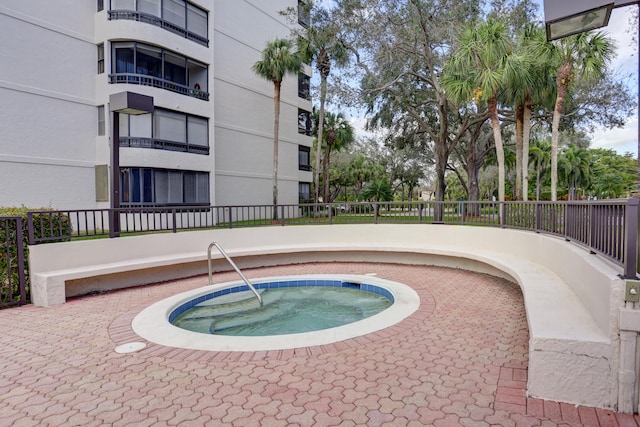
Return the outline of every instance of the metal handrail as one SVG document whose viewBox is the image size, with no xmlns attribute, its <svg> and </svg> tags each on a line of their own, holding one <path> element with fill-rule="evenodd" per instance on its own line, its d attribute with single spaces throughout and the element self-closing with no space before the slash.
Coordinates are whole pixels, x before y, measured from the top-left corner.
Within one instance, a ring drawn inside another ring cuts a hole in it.
<svg viewBox="0 0 640 427">
<path fill-rule="evenodd" d="M 209 285 L 213 285 L 212 278 L 212 267 L 211 250 L 214 245 L 224 257 L 240 276 L 244 282 L 250 289 L 255 295 L 259 302 L 260 306 L 263 306 L 263 301 L 260 295 L 249 281 L 240 270 L 237 266 L 223 249 L 217 242 L 213 242 L 209 245 L 207 253 L 208 257 L 208 269 Z"/>
</svg>

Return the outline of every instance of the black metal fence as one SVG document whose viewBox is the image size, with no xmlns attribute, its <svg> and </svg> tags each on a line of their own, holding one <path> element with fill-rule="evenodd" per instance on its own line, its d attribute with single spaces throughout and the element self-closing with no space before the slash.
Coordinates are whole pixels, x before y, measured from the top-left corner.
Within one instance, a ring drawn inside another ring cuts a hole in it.
<svg viewBox="0 0 640 427">
<path fill-rule="evenodd" d="M 25 256 L 23 244 L 23 222 L 22 218 L 18 216 L 14 217 L 0 217 L 0 308 L 4 308 L 19 305 L 23 305 L 27 303 L 27 291 L 25 261 Z"/>
<path fill-rule="evenodd" d="M 164 208 L 146 207 L 117 209 L 113 217 L 119 217 L 120 233 L 110 232 L 109 222 L 112 209 L 45 211 L 27 212 L 26 226 L 29 245 L 80 239 L 94 239 L 150 233 L 169 232 L 174 233 L 187 230 L 271 226 L 351 224 L 443 224 L 510 228 L 554 235 L 583 246 L 593 253 L 600 254 L 620 266 L 623 278 L 637 278 L 639 270 L 639 198 L 617 200 L 574 202 L 407 202 L 311 204 L 287 205 L 203 206 Z M 25 224 L 20 216 L 0 217 L 0 308 L 28 303 L 28 276 L 23 232 Z"/>
<path fill-rule="evenodd" d="M 404 224 L 445 224 L 510 228 L 554 235 L 579 244 L 611 260 L 623 268 L 623 276 L 627 278 L 637 277 L 638 268 L 638 198 L 600 201 L 558 202 L 391 202 L 276 205 L 213 206 L 171 207 L 164 208 L 146 207 L 117 209 L 120 220 L 120 235 L 125 236 L 145 233 L 176 232 L 187 230 L 269 226 L 279 226 L 381 223 Z M 109 209 L 29 212 L 27 215 L 29 240 L 30 245 L 62 240 L 109 237 Z M 61 221 L 70 221 L 72 228 L 66 227 Z"/>
</svg>

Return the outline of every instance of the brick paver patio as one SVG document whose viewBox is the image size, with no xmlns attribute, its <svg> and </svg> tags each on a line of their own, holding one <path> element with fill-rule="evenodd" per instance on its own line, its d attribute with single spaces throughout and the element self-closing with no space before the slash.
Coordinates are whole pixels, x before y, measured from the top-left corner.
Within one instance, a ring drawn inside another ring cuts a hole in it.
<svg viewBox="0 0 640 427">
<path fill-rule="evenodd" d="M 382 278 L 403 282 L 418 291 L 422 307 L 402 323 L 372 335 L 330 345 L 293 350 L 249 353 L 183 350 L 151 344 L 137 352 L 122 354 L 114 352 L 119 345 L 142 340 L 131 331 L 130 320 L 145 306 L 173 294 L 207 284 L 206 276 L 71 299 L 64 305 L 48 308 L 30 306 L 0 311 L 0 426 L 148 426 L 171 425 L 198 426 L 379 426 L 539 426 L 569 425 L 638 426 L 638 417 L 605 410 L 526 398 L 528 331 L 522 296 L 517 286 L 496 277 L 437 267 L 358 263 L 320 263 L 245 270 L 248 278 L 277 275 L 323 273 L 375 274 Z M 216 283 L 238 279 L 235 273 L 221 273 L 214 276 Z"/>
</svg>

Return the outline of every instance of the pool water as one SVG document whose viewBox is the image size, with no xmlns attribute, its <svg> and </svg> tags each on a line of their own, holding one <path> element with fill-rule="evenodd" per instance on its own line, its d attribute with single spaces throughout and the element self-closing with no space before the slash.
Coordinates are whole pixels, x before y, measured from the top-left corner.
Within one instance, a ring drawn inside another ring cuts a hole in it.
<svg viewBox="0 0 640 427">
<path fill-rule="evenodd" d="M 388 297 L 378 293 L 360 290 L 358 286 L 345 286 L 341 287 L 319 286 L 305 286 L 259 289 L 264 305 L 260 306 L 254 294 L 249 291 L 242 291 L 204 300 L 186 310 L 172 320 L 173 325 L 190 331 L 218 335 L 243 336 L 259 336 L 291 334 L 316 331 L 346 325 L 369 317 L 379 313 L 392 305 L 392 301 Z"/>
</svg>

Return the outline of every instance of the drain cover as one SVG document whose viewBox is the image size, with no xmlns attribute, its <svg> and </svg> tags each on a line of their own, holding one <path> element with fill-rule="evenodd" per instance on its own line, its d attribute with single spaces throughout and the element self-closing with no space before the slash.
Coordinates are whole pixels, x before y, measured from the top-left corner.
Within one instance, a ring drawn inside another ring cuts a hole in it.
<svg viewBox="0 0 640 427">
<path fill-rule="evenodd" d="M 115 349 L 116 353 L 124 354 L 138 351 L 146 347 L 146 344 L 142 342 L 131 342 L 119 346 Z"/>
</svg>

